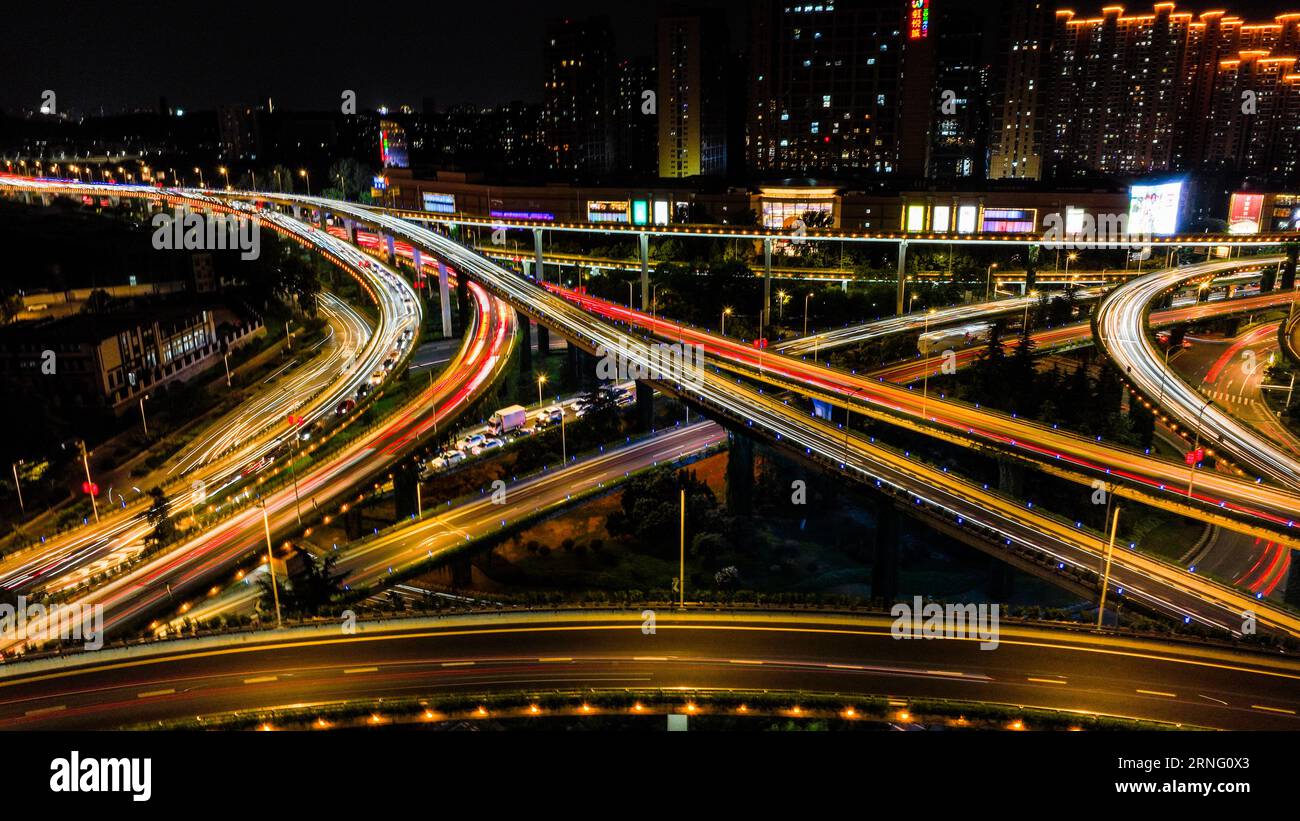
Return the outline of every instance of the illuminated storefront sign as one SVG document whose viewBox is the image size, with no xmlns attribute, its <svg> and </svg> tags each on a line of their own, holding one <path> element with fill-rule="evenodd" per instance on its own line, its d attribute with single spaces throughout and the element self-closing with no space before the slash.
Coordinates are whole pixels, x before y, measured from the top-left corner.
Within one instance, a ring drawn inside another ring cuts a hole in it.
<svg viewBox="0 0 1300 821">
<path fill-rule="evenodd" d="M 926 207 L 922 204 L 911 204 L 907 206 L 906 215 L 906 231 L 913 233 L 924 231 L 925 227 L 925 215 Z"/>
<path fill-rule="evenodd" d="M 929 0 L 910 0 L 909 19 L 909 39 L 916 40 L 928 37 L 929 14 Z"/>
<path fill-rule="evenodd" d="M 958 212 L 957 229 L 960 234 L 970 234 L 975 232 L 976 228 L 978 211 L 977 206 L 971 205 L 964 205 L 959 207 Z"/>
<path fill-rule="evenodd" d="M 549 222 L 555 220 L 555 214 L 544 212 L 512 211 L 491 210 L 490 216 L 497 219 L 535 221 L 544 221 Z"/>
<path fill-rule="evenodd" d="M 1036 216 L 1036 209 L 986 208 L 983 212 L 982 233 L 1031 233 L 1035 230 Z"/>
<path fill-rule="evenodd" d="M 932 223 L 931 230 L 936 233 L 946 233 L 950 230 L 951 222 L 951 206 L 939 205 L 933 208 L 932 215 Z"/>
<path fill-rule="evenodd" d="M 422 198 L 424 211 L 433 213 L 448 214 L 456 213 L 455 199 L 454 195 L 433 193 L 423 193 Z"/>
<path fill-rule="evenodd" d="M 588 201 L 587 208 L 587 220 L 592 223 L 621 223 L 625 224 L 629 222 L 630 201 Z"/>
<path fill-rule="evenodd" d="M 650 203 L 646 200 L 634 200 L 632 203 L 632 224 L 643 226 L 649 224 L 650 218 Z"/>
</svg>

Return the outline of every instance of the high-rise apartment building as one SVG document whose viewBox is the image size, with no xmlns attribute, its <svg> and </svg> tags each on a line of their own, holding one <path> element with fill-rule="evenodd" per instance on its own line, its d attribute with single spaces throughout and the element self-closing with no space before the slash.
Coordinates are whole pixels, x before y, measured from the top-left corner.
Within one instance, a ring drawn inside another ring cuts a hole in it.
<svg viewBox="0 0 1300 821">
<path fill-rule="evenodd" d="M 753 5 L 747 147 L 750 170 L 760 172 L 894 173 L 899 159 L 900 74 L 907 4 L 898 0 L 834 0 L 804 4 L 787 0 L 760 0 Z"/>
<path fill-rule="evenodd" d="M 1300 102 L 1300 74 L 1295 70 L 1300 51 L 1300 14 L 1282 14 L 1270 22 L 1249 23 L 1222 10 L 1197 15 L 1165 2 L 1155 4 L 1150 13 L 1129 14 L 1120 6 L 1106 6 L 1096 17 L 1080 17 L 1070 10 L 1056 10 L 1047 92 L 1047 161 L 1058 176 L 1096 172 L 1123 174 L 1208 167 L 1243 173 L 1295 174 L 1297 170 L 1297 106 Z"/>
<path fill-rule="evenodd" d="M 553 171 L 599 174 L 611 171 L 614 159 L 612 120 L 614 63 L 613 58 L 613 33 L 608 18 L 598 17 L 580 21 L 568 19 L 550 21 L 547 25 L 544 44 L 543 132 L 548 165 Z"/>
<path fill-rule="evenodd" d="M 614 109 L 615 137 L 615 171 L 621 174 L 642 177 L 654 176 L 658 170 L 659 88 L 654 60 L 647 56 L 621 60 L 617 65 Z"/>
<path fill-rule="evenodd" d="M 1001 6 L 995 24 L 1004 33 L 998 40 L 998 50 L 994 58 L 990 114 L 988 175 L 990 179 L 1039 179 L 1042 172 L 1043 135 L 1043 111 L 1046 98 L 1043 92 L 1043 68 L 1048 57 L 1054 12 L 1045 0 L 1007 0 Z"/>
<path fill-rule="evenodd" d="M 728 47 L 725 17 L 717 10 L 703 11 L 677 7 L 668 9 L 659 17 L 657 43 L 659 126 L 658 133 L 659 177 L 679 178 L 703 175 L 721 175 L 727 171 L 727 119 L 728 107 L 726 79 Z"/>
</svg>

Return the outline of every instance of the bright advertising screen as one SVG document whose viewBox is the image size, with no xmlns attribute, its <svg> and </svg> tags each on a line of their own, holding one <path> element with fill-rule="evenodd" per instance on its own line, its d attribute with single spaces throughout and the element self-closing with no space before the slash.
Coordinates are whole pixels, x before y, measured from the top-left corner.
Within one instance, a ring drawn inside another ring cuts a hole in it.
<svg viewBox="0 0 1300 821">
<path fill-rule="evenodd" d="M 1234 193 L 1230 200 L 1229 215 L 1228 220 L 1230 233 L 1237 234 L 1254 234 L 1260 232 L 1264 196 L 1259 194 Z"/>
<path fill-rule="evenodd" d="M 1135 185 L 1130 188 L 1130 200 L 1128 224 L 1128 234 L 1133 235 L 1155 236 L 1160 235 L 1171 235 L 1176 233 L 1182 198 L 1184 182 L 1178 181 L 1154 185 Z"/>
</svg>

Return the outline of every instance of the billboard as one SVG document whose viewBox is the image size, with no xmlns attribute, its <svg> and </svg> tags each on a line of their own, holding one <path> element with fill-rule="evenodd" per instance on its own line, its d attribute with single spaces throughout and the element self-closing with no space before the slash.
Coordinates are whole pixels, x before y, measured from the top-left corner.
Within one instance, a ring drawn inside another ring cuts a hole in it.
<svg viewBox="0 0 1300 821">
<path fill-rule="evenodd" d="M 1230 200 L 1228 223 L 1230 233 L 1237 234 L 1254 234 L 1259 232 L 1261 227 L 1260 222 L 1263 210 L 1263 202 L 1264 198 L 1262 194 L 1256 194 L 1234 193 Z"/>
<path fill-rule="evenodd" d="M 423 210 L 427 212 L 445 214 L 452 214 L 456 213 L 455 199 L 454 195 L 424 192 L 422 195 Z"/>
<path fill-rule="evenodd" d="M 587 207 L 588 215 L 588 222 L 595 223 L 627 223 L 629 219 L 630 203 L 626 201 L 588 201 Z"/>
<path fill-rule="evenodd" d="M 1151 236 L 1176 234 L 1182 202 L 1184 182 L 1178 181 L 1160 184 L 1131 186 L 1128 222 L 1128 233 L 1132 235 Z"/>
</svg>

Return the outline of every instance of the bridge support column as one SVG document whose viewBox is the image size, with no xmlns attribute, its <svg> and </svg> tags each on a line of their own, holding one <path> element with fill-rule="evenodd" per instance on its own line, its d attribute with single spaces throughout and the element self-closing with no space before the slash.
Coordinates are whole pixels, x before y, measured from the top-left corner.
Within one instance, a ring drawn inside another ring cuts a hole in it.
<svg viewBox="0 0 1300 821">
<path fill-rule="evenodd" d="M 550 348 L 549 329 L 540 323 L 537 323 L 537 349 L 538 355 L 544 359 L 549 355 Z"/>
<path fill-rule="evenodd" d="M 753 500 L 755 481 L 754 441 L 742 432 L 731 430 L 728 433 L 728 458 L 726 472 L 726 507 L 730 515 L 749 516 L 753 514 Z"/>
<path fill-rule="evenodd" d="M 292 213 L 292 217 L 296 220 L 301 220 L 301 209 L 299 205 L 293 204 L 291 207 Z"/>
<path fill-rule="evenodd" d="M 904 240 L 899 242 L 897 270 L 898 278 L 896 296 L 896 314 L 901 315 L 905 312 L 907 283 L 906 270 L 908 242 Z"/>
<path fill-rule="evenodd" d="M 464 272 L 460 271 L 457 276 L 456 293 L 457 308 L 460 331 L 463 335 L 466 330 L 471 317 L 468 279 Z"/>
<path fill-rule="evenodd" d="M 520 370 L 522 374 L 532 371 L 532 352 L 530 318 L 521 311 L 516 311 L 517 323 L 523 337 L 523 343 L 520 347 Z"/>
<path fill-rule="evenodd" d="M 397 254 L 395 244 L 395 238 L 391 235 L 385 235 L 384 239 L 388 266 L 397 267 Z"/>
<path fill-rule="evenodd" d="M 763 247 L 764 269 L 764 299 L 760 319 L 761 325 L 759 339 L 766 338 L 767 334 L 767 328 L 770 322 L 771 294 L 772 266 L 772 257 L 773 243 L 771 238 L 764 238 Z"/>
<path fill-rule="evenodd" d="M 872 598 L 885 605 L 892 603 L 898 596 L 898 581 L 900 558 L 901 519 L 897 510 L 888 499 L 881 498 L 876 507 L 876 525 L 873 536 L 872 585 Z"/>
<path fill-rule="evenodd" d="M 413 262 L 416 280 L 420 279 L 423 271 L 423 259 L 422 254 L 419 248 L 413 248 Z"/>
<path fill-rule="evenodd" d="M 536 277 L 537 282 L 541 284 L 545 282 L 544 267 L 543 233 L 541 228 L 533 228 L 534 235 L 535 255 Z"/>
<path fill-rule="evenodd" d="M 357 243 L 357 230 L 355 221 L 348 219 L 344 219 L 344 225 L 348 242 L 354 245 Z M 297 210 L 297 206 L 295 206 L 295 213 Z"/>
<path fill-rule="evenodd" d="M 642 432 L 649 431 L 653 424 L 653 388 L 646 382 L 637 379 L 635 384 L 636 418 L 637 429 Z"/>
<path fill-rule="evenodd" d="M 996 601 L 1006 601 L 1012 595 L 1014 586 L 1014 571 L 1011 565 L 990 556 L 989 561 L 989 573 L 986 590 L 987 595 Z"/>
<path fill-rule="evenodd" d="M 439 294 L 442 324 L 442 330 L 444 338 L 451 338 L 453 334 L 448 271 L 445 263 L 439 260 L 438 267 Z"/>
<path fill-rule="evenodd" d="M 565 350 L 565 369 L 569 384 L 579 385 L 580 370 L 579 351 L 575 345 L 566 341 Z"/>
<path fill-rule="evenodd" d="M 1300 607 L 1300 550 L 1292 549 L 1290 556 L 1290 568 L 1288 572 L 1287 585 L 1284 594 L 1284 600 L 1287 604 Z"/>
<path fill-rule="evenodd" d="M 641 304 L 640 309 L 643 313 L 649 310 L 650 283 L 649 274 L 648 234 L 642 231 L 638 237 L 641 267 Z"/>
<path fill-rule="evenodd" d="M 1294 243 L 1290 243 L 1283 247 L 1287 254 L 1287 260 L 1282 264 L 1281 273 L 1281 289 L 1285 291 L 1294 289 L 1296 285 L 1297 263 L 1300 252 L 1300 244 Z"/>
</svg>

